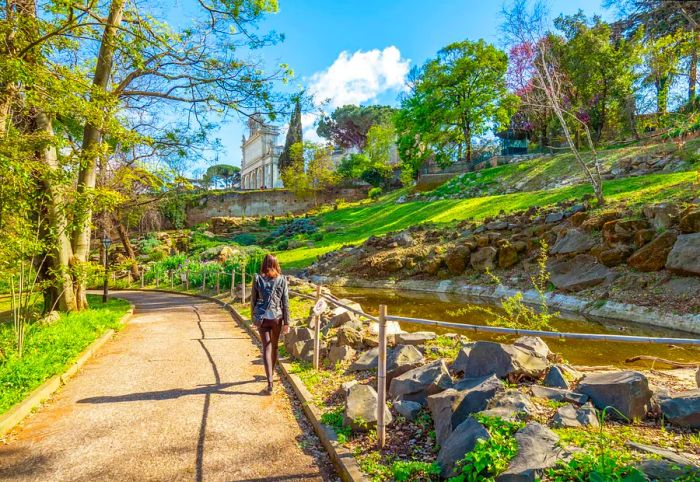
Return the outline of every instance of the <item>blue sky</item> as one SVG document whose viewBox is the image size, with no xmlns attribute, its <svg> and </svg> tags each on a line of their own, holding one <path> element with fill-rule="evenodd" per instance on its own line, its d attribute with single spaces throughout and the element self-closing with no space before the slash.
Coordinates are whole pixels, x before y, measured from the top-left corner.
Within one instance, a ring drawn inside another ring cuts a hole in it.
<svg viewBox="0 0 700 482">
<path fill-rule="evenodd" d="M 302 86 L 317 93 L 317 97 L 329 98 L 331 106 L 347 103 L 378 103 L 395 104 L 403 82 L 403 77 L 410 66 L 422 64 L 442 47 L 454 41 L 484 39 L 498 46 L 499 40 L 500 11 L 504 2 L 500 0 L 379 0 L 370 1 L 348 0 L 279 0 L 280 6 L 279 12 L 262 22 L 261 29 L 273 29 L 286 35 L 284 43 L 257 52 L 270 66 L 283 62 L 289 64 L 295 72 L 295 79 L 284 90 L 294 89 Z M 219 162 L 240 165 L 240 143 L 244 128 L 243 121 L 232 120 L 213 135 L 220 138 L 225 150 L 219 157 Z M 557 0 L 548 2 L 553 15 L 574 13 L 580 9 L 588 15 L 598 14 L 609 19 L 614 13 L 601 7 L 601 0 Z M 313 136 L 312 115 L 306 115 L 305 120 L 305 135 Z"/>
</svg>

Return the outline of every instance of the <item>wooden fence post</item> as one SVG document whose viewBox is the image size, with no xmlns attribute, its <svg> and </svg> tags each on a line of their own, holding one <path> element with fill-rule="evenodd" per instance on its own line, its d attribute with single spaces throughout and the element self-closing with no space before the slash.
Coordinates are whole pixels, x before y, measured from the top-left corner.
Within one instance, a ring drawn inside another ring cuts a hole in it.
<svg viewBox="0 0 700 482">
<path fill-rule="evenodd" d="M 385 445 L 386 438 L 385 429 L 386 391 L 386 366 L 387 352 L 386 323 L 387 309 L 386 305 L 379 305 L 379 319 L 378 326 L 379 342 L 377 388 L 378 399 L 377 412 L 377 430 L 379 449 L 382 449 Z"/>
<path fill-rule="evenodd" d="M 170 273 L 170 284 L 171 290 L 174 289 L 174 285 L 175 273 L 176 272 L 172 271 Z"/>
<path fill-rule="evenodd" d="M 220 271 L 217 271 L 216 280 L 216 292 L 218 296 L 220 293 Z"/>
<path fill-rule="evenodd" d="M 145 277 L 146 271 L 144 267 L 141 272 L 141 288 L 142 290 L 145 286 Z"/>
<path fill-rule="evenodd" d="M 316 371 L 319 369 L 320 361 L 320 314 L 313 313 L 312 318 L 313 323 L 314 321 L 314 331 L 313 366 Z M 321 298 L 321 285 L 318 285 L 316 295 L 316 304 Z"/>
<path fill-rule="evenodd" d="M 188 290 L 189 290 L 189 269 L 187 269 L 185 273 L 185 289 Z"/>
<path fill-rule="evenodd" d="M 160 274 L 157 270 L 156 273 L 156 289 L 160 288 L 159 287 L 159 282 Z"/>
<path fill-rule="evenodd" d="M 205 291 L 206 289 L 206 271 L 203 271 L 202 285 L 201 287 L 202 291 Z"/>
<path fill-rule="evenodd" d="M 245 265 L 243 265 L 242 272 L 242 279 L 241 292 L 242 302 L 245 303 L 246 299 L 246 276 Z"/>
<path fill-rule="evenodd" d="M 132 278 L 131 271 L 130 268 L 127 272 L 128 287 L 131 287 L 133 281 Z"/>
<path fill-rule="evenodd" d="M 235 291 L 235 268 L 233 268 L 231 274 L 231 275 L 230 296 L 233 303 Z"/>
</svg>

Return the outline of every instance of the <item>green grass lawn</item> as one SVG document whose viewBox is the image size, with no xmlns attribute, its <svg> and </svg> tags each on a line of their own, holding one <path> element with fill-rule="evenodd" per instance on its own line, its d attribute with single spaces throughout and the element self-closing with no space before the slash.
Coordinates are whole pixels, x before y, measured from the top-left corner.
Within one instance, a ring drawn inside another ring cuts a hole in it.
<svg viewBox="0 0 700 482">
<path fill-rule="evenodd" d="M 0 323 L 0 413 L 3 413 L 25 397 L 47 379 L 64 371 L 88 345 L 108 330 L 120 328 L 118 321 L 128 311 L 129 303 L 114 298 L 103 304 L 100 296 L 88 295 L 88 300 L 92 309 L 78 313 L 62 314 L 60 319 L 52 325 L 46 326 L 36 323 L 28 324 L 26 329 L 24 353 L 22 359 L 18 357 L 15 348 L 14 330 L 11 323 Z"/>
<path fill-rule="evenodd" d="M 566 199 L 578 199 L 593 192 L 588 183 L 546 191 L 536 191 L 458 200 L 447 200 L 430 202 L 420 201 L 397 204 L 396 199 L 407 192 L 403 190 L 388 195 L 374 203 L 360 203 L 320 214 L 317 218 L 321 227 L 334 226 L 338 230 L 325 233 L 323 239 L 311 247 L 304 247 L 276 253 L 284 267 L 304 267 L 313 263 L 317 256 L 338 249 L 345 244 L 359 244 L 372 235 L 379 235 L 427 222 L 446 226 L 467 219 L 479 220 L 496 215 L 502 210 L 507 213 L 527 209 L 533 206 L 547 207 Z M 693 171 L 669 174 L 656 174 L 608 181 L 603 184 L 608 203 L 626 202 L 629 207 L 637 204 L 672 200 L 686 195 L 699 174 Z"/>
</svg>

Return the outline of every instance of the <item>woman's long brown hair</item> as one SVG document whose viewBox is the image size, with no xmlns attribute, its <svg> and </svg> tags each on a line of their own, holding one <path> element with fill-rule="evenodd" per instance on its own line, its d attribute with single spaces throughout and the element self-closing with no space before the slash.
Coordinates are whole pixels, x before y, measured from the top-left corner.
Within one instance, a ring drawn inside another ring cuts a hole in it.
<svg viewBox="0 0 700 482">
<path fill-rule="evenodd" d="M 272 278 L 275 278 L 281 274 L 281 268 L 279 262 L 276 257 L 271 254 L 267 254 L 264 258 L 262 264 L 260 272 L 262 274 Z"/>
</svg>

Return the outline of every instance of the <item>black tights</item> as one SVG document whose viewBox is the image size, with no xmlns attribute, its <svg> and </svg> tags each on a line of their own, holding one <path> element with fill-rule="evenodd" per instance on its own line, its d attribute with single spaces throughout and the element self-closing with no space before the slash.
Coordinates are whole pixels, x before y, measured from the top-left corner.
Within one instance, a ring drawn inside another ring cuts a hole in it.
<svg viewBox="0 0 700 482">
<path fill-rule="evenodd" d="M 268 384 L 271 385 L 273 381 L 273 376 L 278 356 L 278 342 L 281 331 L 282 325 L 281 319 L 273 320 L 265 319 L 258 329 L 259 331 L 262 343 L 262 355 Z"/>
</svg>

